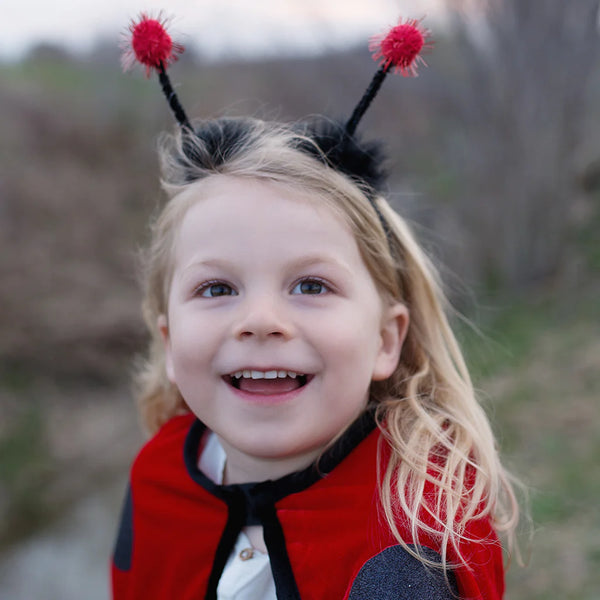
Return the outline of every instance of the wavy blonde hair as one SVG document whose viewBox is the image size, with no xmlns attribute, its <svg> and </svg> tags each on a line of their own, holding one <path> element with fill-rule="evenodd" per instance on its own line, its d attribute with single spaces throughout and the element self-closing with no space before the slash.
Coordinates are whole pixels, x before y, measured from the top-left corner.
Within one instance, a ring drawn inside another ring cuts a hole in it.
<svg viewBox="0 0 600 600">
<path fill-rule="evenodd" d="M 381 477 L 380 498 L 389 526 L 401 545 L 425 562 L 417 543 L 416 552 L 403 541 L 397 526 L 399 513 L 407 517 L 415 540 L 419 540 L 421 532 L 439 539 L 445 567 L 449 548 L 462 560 L 459 549 L 467 523 L 475 517 L 490 517 L 497 531 L 506 532 L 510 549 L 518 517 L 518 508 L 509 476 L 500 462 L 490 424 L 476 397 L 463 356 L 448 322 L 448 307 L 436 270 L 415 239 L 408 225 L 381 196 L 374 200 L 390 227 L 387 236 L 374 208 L 361 185 L 297 147 L 314 143 L 295 128 L 254 119 L 219 119 L 197 125 L 197 131 L 208 128 L 210 144 L 199 137 L 176 135 L 163 137 L 160 148 L 163 184 L 169 199 L 152 227 L 152 238 L 143 260 L 144 316 L 151 335 L 149 353 L 137 376 L 139 409 L 146 428 L 153 433 L 169 418 L 188 409 L 178 389 L 167 380 L 163 344 L 157 325 L 158 316 L 166 313 L 172 266 L 173 247 L 181 219 L 199 195 L 182 193 L 192 185 L 201 190 L 204 179 L 221 174 L 271 180 L 303 191 L 325 203 L 350 225 L 363 259 L 384 301 L 405 303 L 410 313 L 410 323 L 398 367 L 388 380 L 371 384 L 371 402 L 376 406 L 377 422 L 390 449 L 390 458 Z M 427 486 L 434 486 L 435 502 L 428 497 Z M 424 509 L 434 520 L 423 521 Z"/>
</svg>

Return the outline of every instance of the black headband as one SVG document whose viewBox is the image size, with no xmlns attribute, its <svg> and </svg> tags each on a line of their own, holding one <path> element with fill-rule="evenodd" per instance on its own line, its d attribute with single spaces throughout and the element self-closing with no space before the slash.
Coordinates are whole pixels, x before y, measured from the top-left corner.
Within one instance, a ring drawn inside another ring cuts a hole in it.
<svg viewBox="0 0 600 600">
<path fill-rule="evenodd" d="M 300 140 L 297 149 L 310 155 L 349 177 L 363 190 L 375 210 L 389 240 L 391 229 L 377 206 L 375 196 L 381 191 L 387 175 L 383 165 L 385 158 L 381 141 L 365 141 L 356 135 L 356 128 L 378 92 L 387 74 L 392 70 L 407 76 L 416 76 L 418 62 L 425 63 L 419 53 L 424 49 L 430 48 L 429 31 L 422 27 L 419 21 L 413 19 L 400 22 L 388 32 L 371 38 L 369 48 L 380 65 L 372 80 L 347 121 L 343 123 L 324 119 L 313 119 L 297 126 Z M 172 111 L 184 134 L 200 137 L 209 150 L 214 146 L 213 159 L 215 166 L 226 159 L 228 148 L 234 148 L 244 132 L 233 120 L 226 131 L 220 124 L 217 137 L 209 124 L 204 124 L 201 132 L 194 130 L 170 82 L 167 72 L 167 66 L 176 60 L 184 49 L 181 45 L 174 43 L 166 29 L 168 20 L 160 15 L 155 19 L 143 13 L 137 22 L 132 22 L 129 27 L 130 37 L 124 45 L 123 65 L 127 70 L 137 62 L 145 65 L 147 77 L 153 69 L 157 72 L 162 89 Z M 189 158 L 193 161 L 194 144 L 188 144 Z"/>
</svg>

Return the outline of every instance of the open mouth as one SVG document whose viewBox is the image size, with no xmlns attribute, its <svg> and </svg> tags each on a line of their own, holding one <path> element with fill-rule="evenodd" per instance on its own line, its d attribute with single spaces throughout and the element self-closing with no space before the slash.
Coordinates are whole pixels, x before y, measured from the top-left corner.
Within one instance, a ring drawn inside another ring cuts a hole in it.
<svg viewBox="0 0 600 600">
<path fill-rule="evenodd" d="M 287 393 L 304 387 L 310 380 L 313 376 L 285 370 L 258 371 L 254 370 L 243 370 L 224 376 L 224 380 L 230 385 L 236 389 L 250 393 L 266 395 L 273 395 Z"/>
</svg>

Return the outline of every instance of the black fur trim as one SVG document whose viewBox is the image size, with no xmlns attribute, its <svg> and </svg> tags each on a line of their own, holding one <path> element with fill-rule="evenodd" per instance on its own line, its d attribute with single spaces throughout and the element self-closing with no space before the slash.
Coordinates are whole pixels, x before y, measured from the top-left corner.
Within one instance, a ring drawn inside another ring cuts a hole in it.
<svg viewBox="0 0 600 600">
<path fill-rule="evenodd" d="M 319 117 L 295 125 L 294 129 L 297 136 L 294 143 L 296 148 L 351 178 L 356 184 L 360 186 L 370 199 L 374 198 L 376 192 L 382 192 L 388 173 L 384 166 L 386 158 L 381 141 L 366 141 L 356 135 L 351 135 L 347 132 L 343 123 Z M 217 170 L 251 142 L 259 142 L 262 132 L 253 119 L 239 118 L 222 118 L 203 122 L 196 127 L 194 133 L 188 137 L 184 132 L 183 147 L 185 158 L 181 160 L 181 166 L 187 171 L 187 161 L 210 171 Z M 189 183 L 198 177 L 190 171 L 186 178 Z"/>
<path fill-rule="evenodd" d="M 349 135 L 342 123 L 321 118 L 298 125 L 299 133 L 311 140 L 299 140 L 299 149 L 327 163 L 335 169 L 352 178 L 358 185 L 367 186 L 365 192 L 371 197 L 373 191 L 382 191 L 388 175 L 384 165 L 386 159 L 382 143 L 378 141 L 365 141 L 356 135 Z"/>
<path fill-rule="evenodd" d="M 183 151 L 187 159 L 193 164 L 208 170 L 216 170 L 233 157 L 248 143 L 249 138 L 253 135 L 252 120 L 241 118 L 222 118 L 203 122 L 195 130 L 193 136 L 187 137 L 184 133 L 183 144 Z M 197 179 L 197 175 L 188 172 L 185 179 L 189 182 Z M 181 160 L 182 166 L 186 167 L 185 162 Z M 194 137 L 202 143 L 195 142 Z"/>
</svg>

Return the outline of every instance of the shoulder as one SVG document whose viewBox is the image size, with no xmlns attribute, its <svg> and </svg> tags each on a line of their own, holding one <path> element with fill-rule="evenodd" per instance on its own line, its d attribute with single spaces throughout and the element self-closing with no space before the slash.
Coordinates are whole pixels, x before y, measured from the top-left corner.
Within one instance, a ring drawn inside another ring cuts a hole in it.
<svg viewBox="0 0 600 600">
<path fill-rule="evenodd" d="M 447 575 L 441 567 L 427 565 L 421 560 L 413 555 L 400 545 L 395 545 L 387 548 L 370 559 L 364 564 L 353 582 L 348 600 L 369 600 L 373 598 L 380 600 L 455 600 L 457 596 L 457 590 L 454 577 L 451 573 Z M 441 557 L 434 551 L 428 548 L 422 548 L 420 552 L 422 557 L 434 563 L 441 564 Z"/>
</svg>

